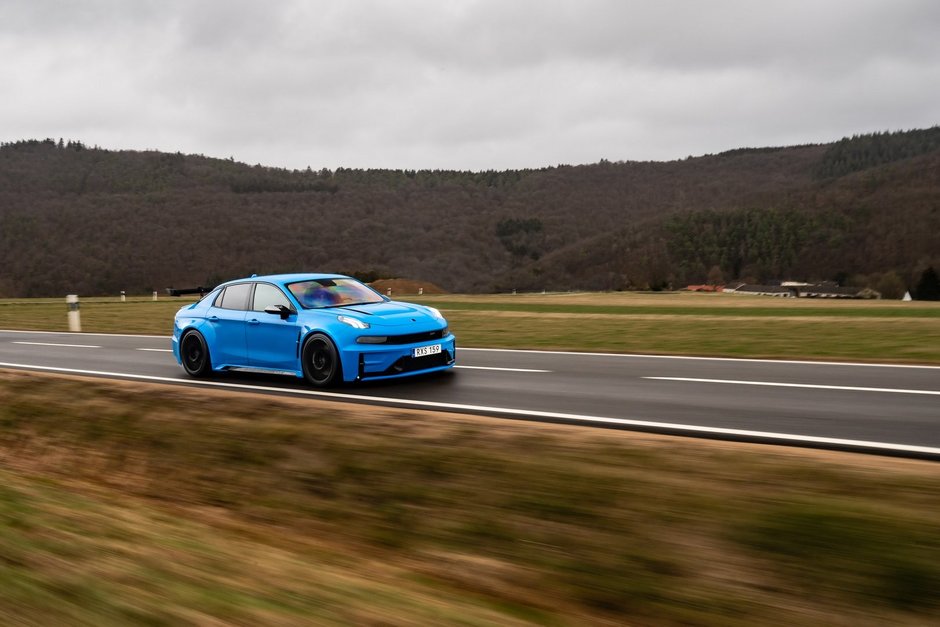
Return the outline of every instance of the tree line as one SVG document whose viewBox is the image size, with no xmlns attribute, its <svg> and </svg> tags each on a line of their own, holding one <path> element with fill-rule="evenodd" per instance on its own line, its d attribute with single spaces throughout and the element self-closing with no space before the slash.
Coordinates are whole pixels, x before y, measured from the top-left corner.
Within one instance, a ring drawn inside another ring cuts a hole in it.
<svg viewBox="0 0 940 627">
<path fill-rule="evenodd" d="M 815 171 L 818 178 L 833 178 L 932 152 L 940 149 L 940 125 L 924 130 L 917 130 L 875 133 L 854 136 L 837 141 L 828 148 Z"/>
<path fill-rule="evenodd" d="M 710 280 L 833 279 L 913 288 L 926 268 L 940 264 L 940 148 L 911 156 L 911 149 L 872 149 L 873 144 L 932 146 L 935 129 L 849 138 L 837 144 L 738 150 L 669 162 L 614 162 L 508 171 L 380 170 L 346 168 L 290 170 L 180 153 L 105 150 L 72 140 L 25 140 L 0 144 L 0 296 L 57 296 L 70 291 L 91 295 L 205 284 L 254 273 L 308 270 L 340 271 L 428 280 L 454 292 L 523 289 L 661 289 Z M 832 154 L 875 155 L 851 159 L 854 175 L 819 178 L 820 170 L 842 162 Z"/>
</svg>

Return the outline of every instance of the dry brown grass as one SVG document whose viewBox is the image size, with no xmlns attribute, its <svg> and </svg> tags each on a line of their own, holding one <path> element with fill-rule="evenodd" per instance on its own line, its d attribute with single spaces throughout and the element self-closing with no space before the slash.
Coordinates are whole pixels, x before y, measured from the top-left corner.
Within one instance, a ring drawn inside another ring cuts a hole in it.
<svg viewBox="0 0 940 627">
<path fill-rule="evenodd" d="M 940 310 L 940 304 L 926 301 L 904 302 L 893 300 L 837 300 L 797 298 L 779 298 L 726 293 L 664 292 L 550 292 L 546 294 L 536 293 L 506 294 L 451 294 L 433 295 L 428 299 L 472 303 L 513 304 L 610 306 L 630 307 L 635 306 L 665 307 L 728 308 L 774 308 L 782 310 L 824 308 L 832 309 L 862 307 L 874 310 L 900 310 L 925 309 Z"/>
<path fill-rule="evenodd" d="M 931 463 L 424 412 L 114 381 L 103 381 L 0 371 L 0 605 L 0 613 L 34 623 L 441 624 L 585 624 L 924 623 L 940 618 L 928 592 L 940 576 L 940 535 L 934 514 L 940 507 L 940 467 Z M 832 525 L 853 540 L 850 547 L 831 534 Z M 812 555 L 787 549 L 806 544 Z M 905 577 L 905 590 L 892 586 Z"/>
</svg>

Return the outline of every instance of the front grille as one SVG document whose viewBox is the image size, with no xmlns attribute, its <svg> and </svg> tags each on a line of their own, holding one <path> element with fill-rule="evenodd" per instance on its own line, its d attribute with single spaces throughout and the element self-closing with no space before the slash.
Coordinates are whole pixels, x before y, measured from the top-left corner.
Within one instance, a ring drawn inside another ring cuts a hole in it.
<svg viewBox="0 0 940 627">
<path fill-rule="evenodd" d="M 400 358 L 389 368 L 381 372 L 372 372 L 366 373 L 362 371 L 362 362 L 360 361 L 361 378 L 388 376 L 412 372 L 444 366 L 451 363 L 455 360 L 447 349 L 438 354 L 419 357 L 416 358 L 408 356 Z"/>
<path fill-rule="evenodd" d="M 447 332 L 447 328 L 433 331 L 401 335 L 390 335 L 384 344 L 407 344 L 438 340 L 444 338 Z"/>
</svg>

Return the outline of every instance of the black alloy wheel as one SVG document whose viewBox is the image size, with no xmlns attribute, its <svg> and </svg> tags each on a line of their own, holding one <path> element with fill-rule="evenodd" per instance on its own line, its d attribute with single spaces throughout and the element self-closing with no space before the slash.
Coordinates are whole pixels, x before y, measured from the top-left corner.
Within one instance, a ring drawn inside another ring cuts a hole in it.
<svg viewBox="0 0 940 627">
<path fill-rule="evenodd" d="M 315 387 L 328 387 L 341 380 L 341 365 L 336 348 L 331 340 L 324 334 L 316 333 L 311 336 L 304 345 L 302 357 L 303 371 L 306 380 Z"/>
<path fill-rule="evenodd" d="M 211 371 L 211 360 L 207 345 L 202 335 L 195 331 L 190 331 L 185 334 L 182 339 L 180 345 L 180 351 L 182 362 L 184 369 L 190 376 L 197 377 L 206 377 Z"/>
</svg>

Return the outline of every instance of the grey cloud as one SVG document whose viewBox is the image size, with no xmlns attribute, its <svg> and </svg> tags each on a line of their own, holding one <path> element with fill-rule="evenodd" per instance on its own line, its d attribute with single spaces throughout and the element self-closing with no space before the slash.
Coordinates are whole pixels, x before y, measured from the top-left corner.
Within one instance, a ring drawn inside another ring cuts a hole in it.
<svg viewBox="0 0 940 627">
<path fill-rule="evenodd" d="M 625 2 L 614 0 L 555 2 L 477 0 L 464 2 L 166 1 L 93 0 L 70 2 L 0 0 L 0 81 L 9 88 L 0 105 L 6 139 L 63 135 L 117 148 L 147 148 L 200 153 L 283 166 L 507 168 L 620 159 L 668 159 L 740 146 L 829 140 L 855 132 L 931 125 L 940 122 L 935 102 L 940 102 L 940 4 L 928 1 L 750 2 Z"/>
</svg>

